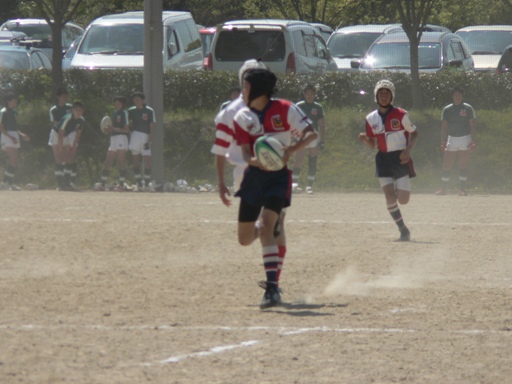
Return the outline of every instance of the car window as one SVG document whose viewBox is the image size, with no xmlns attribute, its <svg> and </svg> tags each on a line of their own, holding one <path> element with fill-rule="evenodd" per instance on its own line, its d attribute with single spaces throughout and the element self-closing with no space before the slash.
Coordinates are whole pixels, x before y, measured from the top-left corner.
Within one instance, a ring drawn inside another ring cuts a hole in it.
<svg viewBox="0 0 512 384">
<path fill-rule="evenodd" d="M 52 67 L 51 61 L 45 53 L 37 51 L 36 53 L 38 54 L 42 63 L 44 68 L 49 69 L 53 68 Z"/>
<path fill-rule="evenodd" d="M 62 34 L 62 47 L 65 48 L 69 47 L 77 37 L 81 34 L 79 30 L 75 27 L 67 25 L 63 27 Z"/>
<path fill-rule="evenodd" d="M 31 66 L 32 69 L 38 69 L 44 67 L 44 66 L 40 57 L 35 51 L 30 54 Z"/>
<path fill-rule="evenodd" d="M 314 35 L 303 34 L 305 35 L 303 36 L 306 52 L 306 56 L 309 57 L 318 57 L 318 52 L 316 43 Z"/>
<path fill-rule="evenodd" d="M 169 57 L 170 58 L 172 57 L 179 52 L 180 52 L 180 46 L 176 35 L 176 31 L 169 28 L 168 31 L 167 42 L 168 40 L 168 45 L 167 49 Z M 171 47 L 175 47 L 175 51 L 174 53 L 171 51 Z"/>
<path fill-rule="evenodd" d="M 292 33 L 292 34 L 294 41 L 296 55 L 297 54 L 302 56 L 306 56 L 306 49 L 302 31 L 298 30 Z"/>
<path fill-rule="evenodd" d="M 322 37 L 317 35 L 315 35 L 314 38 L 314 42 L 316 46 L 316 50 L 319 58 L 326 59 L 327 49 L 326 45 Z"/>
<path fill-rule="evenodd" d="M 0 68 L 13 69 L 29 69 L 29 62 L 28 55 L 24 52 L 0 51 Z"/>
<path fill-rule="evenodd" d="M 259 30 L 250 32 L 246 30 L 232 30 L 230 31 L 220 31 L 215 48 L 215 56 L 218 61 L 243 61 L 255 58 L 261 58 L 265 61 L 272 62 L 284 60 L 286 52 L 286 46 L 283 32 L 274 30 L 266 31 Z"/>
<path fill-rule="evenodd" d="M 359 58 L 363 57 L 368 49 L 378 37 L 382 35 L 381 33 L 353 33 L 349 34 L 333 34 L 328 43 L 328 47 L 333 57 L 344 58 Z"/>
<path fill-rule="evenodd" d="M 80 54 L 96 54 L 100 53 L 109 54 L 143 54 L 144 50 L 144 26 L 141 24 L 124 24 L 120 25 L 93 25 L 85 36 L 79 50 Z"/>
<path fill-rule="evenodd" d="M 458 60 L 464 60 L 464 55 L 462 47 L 460 43 L 461 42 L 452 41 L 450 44 L 450 50 L 448 50 L 453 52 L 453 59 Z"/>
<path fill-rule="evenodd" d="M 202 45 L 203 49 L 203 55 L 206 56 L 210 53 L 211 45 L 214 35 L 212 34 L 201 34 Z"/>
<path fill-rule="evenodd" d="M 387 43 L 385 44 L 378 44 L 373 46 L 362 64 L 362 68 L 385 69 L 398 69 L 402 68 L 406 69 L 410 68 L 410 43 Z M 441 45 L 438 43 L 420 43 L 419 48 L 419 69 L 436 68 L 441 68 Z"/>
<path fill-rule="evenodd" d="M 190 39 L 190 43 L 186 45 L 185 44 L 184 50 L 185 52 L 189 52 L 198 48 L 201 47 L 201 40 L 195 23 L 194 23 L 193 19 L 187 19 L 186 21 L 185 19 L 185 24 L 189 33 Z"/>
<path fill-rule="evenodd" d="M 460 31 L 456 33 L 463 38 L 470 50 L 471 54 L 501 54 L 508 45 L 512 44 L 512 31 Z"/>
</svg>

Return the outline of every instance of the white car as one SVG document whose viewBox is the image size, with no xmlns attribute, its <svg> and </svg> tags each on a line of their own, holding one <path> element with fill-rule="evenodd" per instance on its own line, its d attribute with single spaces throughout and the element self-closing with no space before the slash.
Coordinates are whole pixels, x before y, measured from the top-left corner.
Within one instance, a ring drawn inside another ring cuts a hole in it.
<svg viewBox="0 0 512 384">
<path fill-rule="evenodd" d="M 247 59 L 260 59 L 273 71 L 277 73 L 305 73 L 330 71 L 335 68 L 324 40 L 318 30 L 308 23 L 301 21 L 273 19 L 256 19 L 252 20 L 242 20 L 226 22 L 218 29 L 213 41 L 208 62 L 208 70 L 214 70 L 237 71 Z"/>
<path fill-rule="evenodd" d="M 475 71 L 495 71 L 502 54 L 507 46 L 512 45 L 512 25 L 486 25 L 484 26 L 470 26 L 459 29 L 456 32 L 466 43 L 470 50 L 475 64 Z"/>
<path fill-rule="evenodd" d="M 71 62 L 71 68 L 90 69 L 143 69 L 144 63 L 144 11 L 137 11 L 100 17 L 92 22 L 86 29 Z M 201 70 L 203 66 L 203 57 L 201 39 L 194 20 L 189 12 L 173 11 L 164 11 L 162 15 L 163 29 L 163 70 L 171 69 L 182 70 Z"/>
</svg>

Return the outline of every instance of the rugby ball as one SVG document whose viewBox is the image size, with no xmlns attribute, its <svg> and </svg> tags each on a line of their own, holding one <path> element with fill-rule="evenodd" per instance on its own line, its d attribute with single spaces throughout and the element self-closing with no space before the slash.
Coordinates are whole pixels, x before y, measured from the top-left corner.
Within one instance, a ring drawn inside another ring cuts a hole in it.
<svg viewBox="0 0 512 384">
<path fill-rule="evenodd" d="M 266 170 L 273 171 L 277 171 L 282 169 L 285 165 L 283 160 L 284 152 L 283 146 L 280 141 L 275 138 L 271 136 L 260 136 L 256 141 L 254 145 L 254 151 L 255 155 L 259 162 Z"/>
<path fill-rule="evenodd" d="M 110 133 L 106 129 L 112 126 L 112 122 L 110 117 L 108 116 L 104 116 L 101 121 L 100 124 L 100 128 L 102 132 L 102 133 L 106 134 Z"/>
</svg>

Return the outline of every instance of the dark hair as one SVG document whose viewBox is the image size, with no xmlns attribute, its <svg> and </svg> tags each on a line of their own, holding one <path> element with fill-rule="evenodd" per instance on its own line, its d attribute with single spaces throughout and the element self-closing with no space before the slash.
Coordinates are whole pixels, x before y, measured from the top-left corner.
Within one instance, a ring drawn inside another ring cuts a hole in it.
<svg viewBox="0 0 512 384">
<path fill-rule="evenodd" d="M 74 103 L 73 101 L 72 108 L 79 108 L 84 109 L 84 107 L 83 103 L 79 101 L 75 101 Z"/>
<path fill-rule="evenodd" d="M 119 101 L 124 107 L 127 103 L 127 101 L 126 97 L 125 97 L 121 95 L 118 95 L 114 97 L 114 101 Z"/>
<path fill-rule="evenodd" d="M 258 97 L 265 95 L 270 99 L 274 93 L 277 80 L 276 75 L 272 72 L 266 69 L 258 69 L 251 69 L 245 73 L 244 80 L 250 83 L 251 87 L 249 97 L 249 103 Z"/>
<path fill-rule="evenodd" d="M 16 94 L 12 92 L 8 92 L 4 97 L 5 102 L 6 104 L 10 102 L 12 100 L 17 98 Z"/>
<path fill-rule="evenodd" d="M 60 87 L 62 88 L 58 88 L 56 92 L 56 96 L 60 97 L 60 96 L 64 95 L 68 95 L 68 92 L 66 88 Z"/>
<path fill-rule="evenodd" d="M 234 86 L 230 88 L 229 93 L 230 94 L 234 92 L 236 92 L 240 93 L 241 91 L 241 87 L 239 86 Z"/>
<path fill-rule="evenodd" d="M 316 94 L 316 88 L 315 86 L 311 84 L 308 84 L 304 87 L 303 92 L 309 91 L 307 90 L 313 90 Z"/>
<path fill-rule="evenodd" d="M 132 95 L 132 99 L 136 97 L 141 98 L 143 100 L 145 100 L 145 96 L 144 93 L 140 92 L 136 92 Z"/>
<path fill-rule="evenodd" d="M 457 92 L 462 93 L 460 94 L 464 94 L 464 92 L 462 88 L 460 87 L 456 87 L 454 88 L 453 88 L 452 92 L 452 96 Z"/>
</svg>

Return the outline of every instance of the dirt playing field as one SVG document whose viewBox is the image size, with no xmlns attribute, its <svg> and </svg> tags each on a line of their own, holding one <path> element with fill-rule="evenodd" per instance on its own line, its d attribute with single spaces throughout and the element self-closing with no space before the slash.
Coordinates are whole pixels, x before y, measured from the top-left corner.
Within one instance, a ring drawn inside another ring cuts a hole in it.
<svg viewBox="0 0 512 384">
<path fill-rule="evenodd" d="M 185 194 L 159 194 L 99 192 L 1 191 L 0 286 L 0 384 L 11 383 L 381 383 L 506 383 L 512 381 L 512 196 L 455 196 L 414 195 L 402 213 L 413 235 L 410 243 L 395 242 L 399 233 L 387 211 L 381 193 L 296 195 L 287 216 L 288 252 L 281 281 L 284 306 L 264 311 L 258 309 L 263 292 L 256 283 L 264 278 L 259 243 L 243 248 L 236 241 L 237 202 L 229 209 L 223 206 L 215 193 Z"/>
</svg>

